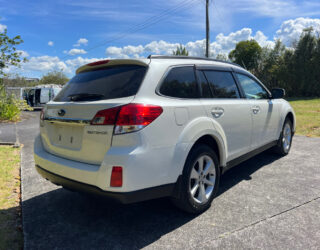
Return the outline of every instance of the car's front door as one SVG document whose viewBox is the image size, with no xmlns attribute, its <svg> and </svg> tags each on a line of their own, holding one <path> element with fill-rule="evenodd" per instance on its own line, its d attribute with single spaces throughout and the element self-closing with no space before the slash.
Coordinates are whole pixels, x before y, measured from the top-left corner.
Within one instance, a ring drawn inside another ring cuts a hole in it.
<svg viewBox="0 0 320 250">
<path fill-rule="evenodd" d="M 254 79 L 246 74 L 236 73 L 238 80 L 246 98 L 250 101 L 251 109 L 251 114 L 253 123 L 252 132 L 252 145 L 253 149 L 257 148 L 277 139 L 277 134 L 279 123 L 279 106 L 277 101 L 270 99 L 270 95 L 264 87 Z"/>
<path fill-rule="evenodd" d="M 250 108 L 249 101 L 243 98 L 240 98 L 240 93 L 231 71 L 203 69 L 199 68 L 197 72 L 198 79 L 202 90 L 202 95 L 201 102 L 206 109 L 207 115 L 213 119 L 216 125 L 221 127 L 225 134 L 227 141 L 227 161 L 232 160 L 250 151 L 251 149 L 251 140 L 252 120 L 250 112 Z"/>
</svg>

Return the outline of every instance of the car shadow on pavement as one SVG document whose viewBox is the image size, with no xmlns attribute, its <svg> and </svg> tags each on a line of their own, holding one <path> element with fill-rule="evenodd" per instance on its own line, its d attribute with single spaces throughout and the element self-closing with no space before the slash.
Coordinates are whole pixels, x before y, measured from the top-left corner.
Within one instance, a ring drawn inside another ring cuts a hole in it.
<svg viewBox="0 0 320 250">
<path fill-rule="evenodd" d="M 224 174 L 222 176 L 220 182 L 220 186 L 218 196 L 223 194 L 223 193 L 239 183 L 244 180 L 249 181 L 252 179 L 251 175 L 258 170 L 263 167 L 281 158 L 281 156 L 280 156 L 275 153 L 273 153 L 271 149 L 270 149 L 236 166 L 228 171 Z"/>
<path fill-rule="evenodd" d="M 177 209 L 170 203 L 169 199 L 158 199 L 134 204 L 124 205 L 113 203 L 100 199 L 96 199 L 60 188 L 35 197 L 23 202 L 24 207 L 23 211 L 28 211 L 28 214 L 24 214 L 24 227 L 28 233 L 25 237 L 27 249 L 55 248 L 100 249 L 112 249 L 117 248 L 128 249 L 139 249 L 149 245 L 158 240 L 163 236 L 178 228 L 196 218 L 196 216 L 184 213 Z M 267 152 L 259 155 L 245 162 L 229 171 L 222 177 L 219 196 L 243 180 L 250 180 L 252 173 L 280 158 Z"/>
</svg>

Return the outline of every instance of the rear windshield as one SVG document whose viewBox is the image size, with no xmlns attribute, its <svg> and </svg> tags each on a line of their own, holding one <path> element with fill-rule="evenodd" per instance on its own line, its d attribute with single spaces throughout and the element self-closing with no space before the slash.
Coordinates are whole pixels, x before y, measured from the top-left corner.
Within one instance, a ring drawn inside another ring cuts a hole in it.
<svg viewBox="0 0 320 250">
<path fill-rule="evenodd" d="M 135 65 L 122 65 L 118 66 L 110 67 L 92 71 L 84 72 L 75 75 L 59 93 L 54 100 L 57 102 L 80 101 L 89 101 L 111 99 L 132 96 L 136 94 L 140 86 L 146 71 L 146 67 Z"/>
</svg>

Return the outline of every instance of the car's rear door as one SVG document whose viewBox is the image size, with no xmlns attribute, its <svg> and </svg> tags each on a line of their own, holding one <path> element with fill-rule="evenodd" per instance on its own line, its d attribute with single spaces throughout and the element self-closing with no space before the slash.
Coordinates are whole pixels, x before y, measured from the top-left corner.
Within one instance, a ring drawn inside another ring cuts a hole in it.
<svg viewBox="0 0 320 250">
<path fill-rule="evenodd" d="M 77 74 L 59 93 L 54 100 L 48 103 L 45 108 L 44 115 L 40 130 L 43 144 L 46 150 L 53 154 L 64 158 L 94 164 L 100 164 L 111 145 L 114 125 L 92 125 L 90 122 L 97 113 L 99 111 L 130 103 L 134 98 L 142 82 L 147 69 L 146 66 L 136 65 L 125 65 L 121 64 L 112 66 L 89 70 Z"/>
<path fill-rule="evenodd" d="M 228 152 L 227 162 L 242 155 L 250 151 L 251 147 L 251 140 L 252 120 L 250 112 L 250 107 L 248 100 L 241 98 L 240 92 L 238 88 L 235 80 L 231 71 L 231 69 L 227 68 L 207 67 L 199 66 L 197 69 L 197 75 L 202 91 L 202 96 L 201 103 L 205 106 L 208 116 L 221 126 L 226 136 Z"/>
</svg>

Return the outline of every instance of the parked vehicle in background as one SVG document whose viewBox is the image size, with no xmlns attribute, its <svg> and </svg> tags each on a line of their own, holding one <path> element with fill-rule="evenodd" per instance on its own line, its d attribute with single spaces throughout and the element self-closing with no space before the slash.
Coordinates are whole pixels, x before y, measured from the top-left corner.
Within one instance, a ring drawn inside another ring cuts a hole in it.
<svg viewBox="0 0 320 250">
<path fill-rule="evenodd" d="M 7 87 L 6 89 L 8 93 L 13 94 L 18 98 L 22 100 L 26 100 L 29 106 L 33 107 L 34 108 L 39 108 L 43 107 L 46 103 L 53 99 L 60 91 L 63 88 L 59 85 L 49 84 L 51 85 L 40 85 L 32 87 Z"/>
<path fill-rule="evenodd" d="M 261 82 L 250 73 L 239 66 L 234 64 L 201 58 L 164 56 L 151 56 L 145 59 L 132 59 L 104 60 L 84 65 L 77 70 L 76 74 L 54 99 L 47 103 L 40 116 L 40 135 L 35 139 L 34 150 L 36 169 L 43 177 L 58 185 L 74 190 L 99 194 L 127 203 L 167 196 L 171 196 L 174 203 L 182 209 L 191 213 L 200 213 L 207 209 L 217 193 L 221 174 L 228 169 L 253 156 L 271 147 L 278 153 L 283 156 L 289 153 L 295 129 L 295 115 L 291 106 L 283 99 L 284 89 L 274 89 L 270 92 Z"/>
</svg>

